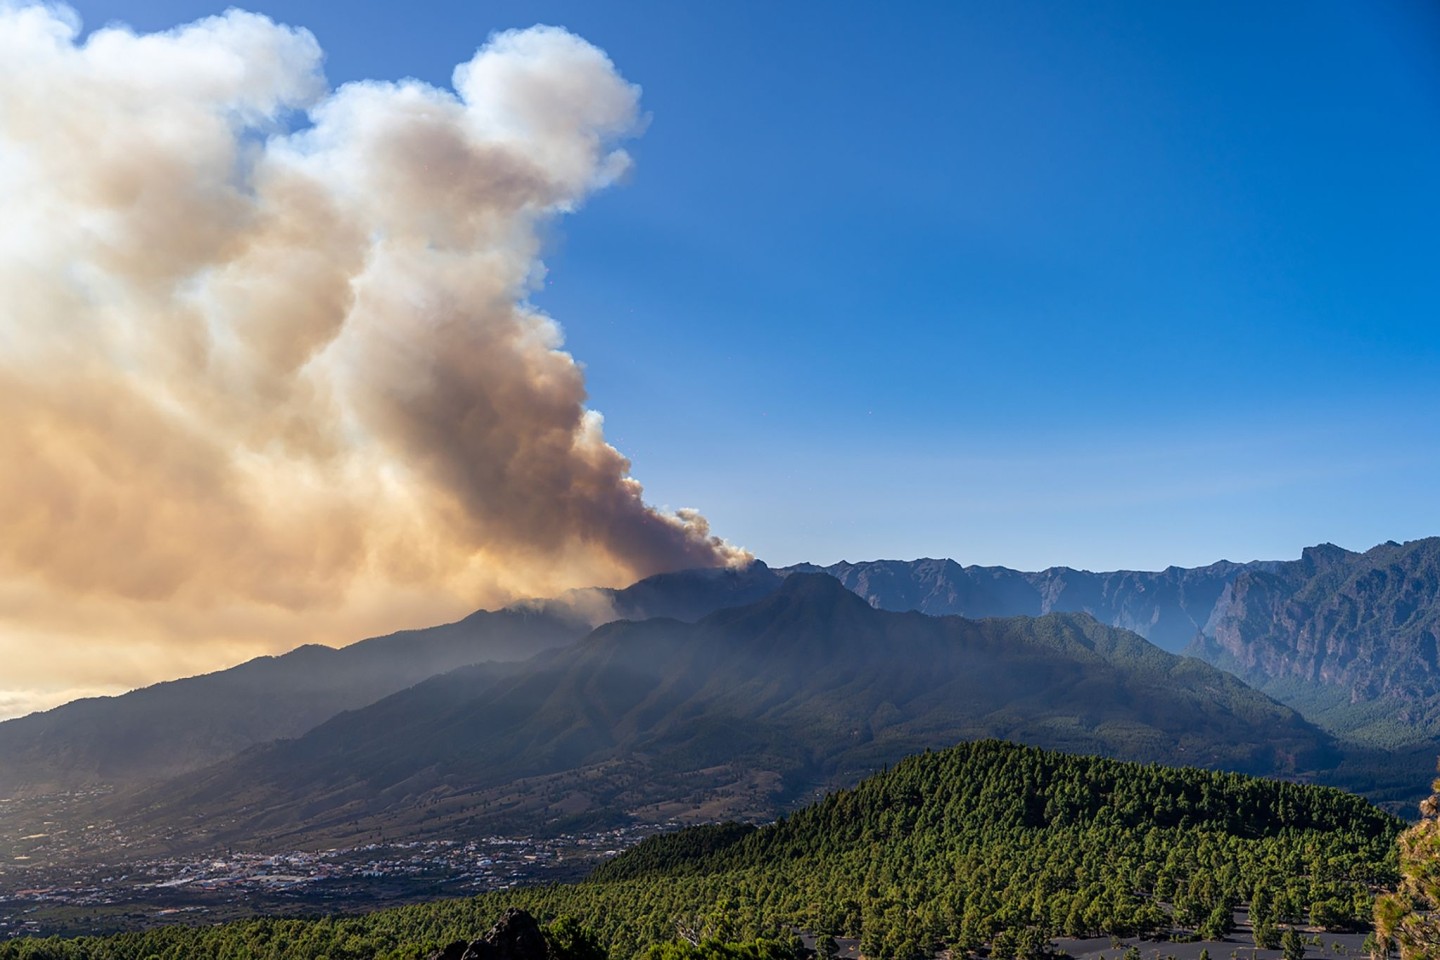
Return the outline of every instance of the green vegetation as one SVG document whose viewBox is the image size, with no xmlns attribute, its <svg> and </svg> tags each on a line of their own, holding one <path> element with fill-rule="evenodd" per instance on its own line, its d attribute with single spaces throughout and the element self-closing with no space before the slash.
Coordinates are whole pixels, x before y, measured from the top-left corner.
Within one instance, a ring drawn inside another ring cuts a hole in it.
<svg viewBox="0 0 1440 960">
<path fill-rule="evenodd" d="M 785 939 L 759 938 L 744 942 L 725 942 L 714 939 L 707 939 L 694 943 L 684 940 L 677 940 L 649 947 L 643 954 L 641 960 L 794 960 L 803 954 L 803 946 L 797 937 Z"/>
<path fill-rule="evenodd" d="M 699 826 L 650 838 L 624 855 L 601 864 L 590 876 L 591 882 L 604 882 L 679 873 L 694 873 L 704 869 L 710 856 L 745 839 L 758 829 L 752 825 L 731 822 L 720 824 Z"/>
<path fill-rule="evenodd" d="M 1397 889 L 1378 898 L 1375 907 L 1375 957 L 1387 957 L 1397 952 L 1402 960 L 1434 960 L 1440 956 L 1440 778 L 1431 785 L 1436 792 L 1421 804 L 1421 821 L 1401 835 L 1399 842 L 1399 860 L 1400 880 Z"/>
<path fill-rule="evenodd" d="M 960 955 L 987 944 L 996 960 L 1036 957 L 1052 935 L 1123 935 L 1216 929 L 1243 902 L 1262 925 L 1314 922 L 1336 929 L 1366 924 L 1372 912 L 1371 889 L 1397 880 L 1395 845 L 1401 822 L 1341 791 L 1227 774 L 1073 756 L 995 741 L 984 741 L 908 758 L 896 767 L 765 828 L 709 827 L 646 841 L 581 884 L 517 890 L 348 918 L 247 921 L 203 929 L 169 928 L 102 939 L 0 943 L 0 960 L 188 960 L 194 958 L 288 960 L 410 960 L 484 929 L 512 904 L 557 921 L 550 930 L 589 931 L 613 957 L 652 960 L 775 960 L 794 930 L 859 937 L 866 957 L 909 960 L 949 946 Z"/>
<path fill-rule="evenodd" d="M 1433 715 L 1434 707 L 1422 708 L 1397 696 L 1355 700 L 1352 690 L 1338 685 L 1324 685 L 1312 680 L 1287 676 L 1254 683 L 1257 689 L 1292 708 L 1317 726 L 1351 744 L 1383 752 L 1400 750 L 1420 744 L 1426 744 L 1440 732 L 1434 716 L 1419 719 L 1423 710 Z"/>
</svg>

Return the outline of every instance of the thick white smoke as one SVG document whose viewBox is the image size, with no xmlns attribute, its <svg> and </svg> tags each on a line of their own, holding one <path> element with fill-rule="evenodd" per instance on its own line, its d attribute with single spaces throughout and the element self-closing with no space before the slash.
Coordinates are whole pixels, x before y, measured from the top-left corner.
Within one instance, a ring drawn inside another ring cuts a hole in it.
<svg viewBox="0 0 1440 960">
<path fill-rule="evenodd" d="M 312 35 L 239 10 L 156 35 L 108 27 L 79 42 L 79 21 L 64 7 L 0 6 L 0 530 L 0 655 L 32 680 L 90 655 L 79 637 L 105 641 L 109 666 L 48 681 L 76 687 L 213 665 L 261 643 L 272 649 L 303 639 L 339 640 L 512 597 L 630 580 L 662 569 L 736 562 L 744 554 L 713 537 L 697 513 L 664 514 L 648 507 L 623 455 L 607 444 L 556 323 L 525 304 L 539 274 L 541 228 L 622 173 L 629 159 L 615 144 L 637 131 L 637 93 L 601 51 L 560 28 L 499 33 L 455 72 L 453 92 L 412 81 L 326 86 Z M 116 638 L 150 644 L 126 661 Z"/>
</svg>

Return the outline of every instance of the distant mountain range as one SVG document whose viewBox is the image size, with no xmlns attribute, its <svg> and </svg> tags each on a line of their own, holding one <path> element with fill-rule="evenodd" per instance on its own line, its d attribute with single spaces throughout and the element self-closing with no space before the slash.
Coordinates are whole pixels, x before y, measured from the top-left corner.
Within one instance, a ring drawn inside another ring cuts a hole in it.
<svg viewBox="0 0 1440 960">
<path fill-rule="evenodd" d="M 521 661 L 543 650 L 575 643 L 597 623 L 623 617 L 642 619 L 659 615 L 693 620 L 721 606 L 764 596 L 782 580 L 762 565 L 750 571 L 690 571 L 653 577 L 625 590 L 577 590 L 554 600 L 529 602 L 498 611 L 479 611 L 457 622 L 364 640 L 340 649 L 308 644 L 281 656 L 257 658 L 227 670 L 146 687 L 120 696 L 83 699 L 51 710 L 0 723 L 0 798 L 102 787 L 124 787 L 153 782 L 214 763 L 259 743 L 297 736 L 343 711 L 362 707 L 440 673 L 487 661 Z"/>
<path fill-rule="evenodd" d="M 543 830 L 628 818 L 765 817 L 823 787 L 842 785 L 909 752 L 978 737 L 1000 737 L 1068 750 L 1327 780 L 1393 800 L 1387 782 L 1421 783 L 1440 734 L 1440 538 L 1351 552 L 1327 544 L 1305 550 L 1300 559 L 1098 574 L 1058 567 L 1036 573 L 929 560 L 681 572 L 652 577 L 623 590 L 583 590 L 341 648 L 307 647 L 226 670 L 0 723 L 0 798 L 106 786 L 117 791 L 106 812 L 139 833 L 171 833 L 185 843 L 256 838 L 292 843 L 509 825 Z"/>
<path fill-rule="evenodd" d="M 1083 611 L 1110 625 L 1130 629 L 1171 652 L 1183 652 L 1230 671 L 1341 736 L 1379 745 L 1413 744 L 1440 736 L 1440 537 L 1401 543 L 1390 542 L 1359 554 L 1328 544 L 1306 548 L 1299 560 L 1217 564 L 1191 569 L 1171 567 L 1159 572 L 1090 573 L 1057 566 L 1034 574 L 1001 567 L 963 567 L 949 560 L 886 561 L 799 568 L 825 571 L 879 608 L 974 617 L 1036 615 L 1060 611 Z"/>
<path fill-rule="evenodd" d="M 791 569 L 829 573 L 876 608 L 892 610 L 914 610 L 931 615 L 958 615 L 972 618 L 1044 615 L 1057 612 L 1084 612 L 1109 625 L 1132 630 L 1169 652 L 1181 652 L 1202 632 L 1228 584 L 1246 570 L 1276 566 L 1270 562 L 1239 564 L 1225 561 L 1194 569 L 1171 567 L 1159 572 L 1120 571 L 1100 574 L 1058 566 L 1038 572 L 1024 572 L 1002 567 L 962 566 L 952 560 L 923 559 L 914 561 L 844 562 L 825 567 L 803 564 Z"/>
<path fill-rule="evenodd" d="M 666 618 L 611 622 L 572 647 L 547 652 L 514 669 L 465 668 L 335 718 L 302 737 L 255 748 L 229 762 L 166 783 L 125 804 L 121 820 L 198 830 L 193 842 L 263 841 L 289 846 L 456 830 L 552 830 L 629 820 L 687 797 L 703 806 L 703 815 L 768 815 L 824 786 L 850 782 L 914 752 L 978 738 L 998 737 L 1080 752 L 1270 774 L 1304 774 L 1337 761 L 1328 738 L 1293 712 L 1207 664 L 1164 652 L 1131 632 L 1107 627 L 1085 613 L 975 620 L 876 610 L 828 575 L 796 573 L 760 602 L 717 611 L 694 624 Z"/>
</svg>

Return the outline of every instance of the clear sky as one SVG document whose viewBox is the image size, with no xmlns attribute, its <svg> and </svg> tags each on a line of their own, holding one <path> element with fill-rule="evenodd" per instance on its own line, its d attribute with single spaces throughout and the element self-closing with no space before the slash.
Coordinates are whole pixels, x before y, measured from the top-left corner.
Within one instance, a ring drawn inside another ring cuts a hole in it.
<svg viewBox="0 0 1440 960">
<path fill-rule="evenodd" d="M 1353 549 L 1440 532 L 1440 9 L 1430 2 L 1100 3 L 443 2 L 414 4 L 270 0 L 253 8 L 317 35 L 331 82 L 412 76 L 440 86 L 492 31 L 543 22 L 564 26 L 601 48 L 642 92 L 649 127 L 632 145 L 634 173 L 558 224 L 538 305 L 563 324 L 569 350 L 586 366 L 591 403 L 655 504 L 703 509 L 718 533 L 774 564 L 930 555 L 1031 569 L 1059 563 L 1101 570 L 1296 556 L 1303 545 L 1328 540 Z M 82 0 L 74 5 L 90 29 L 115 18 L 150 31 L 219 11 L 213 3 Z"/>
</svg>

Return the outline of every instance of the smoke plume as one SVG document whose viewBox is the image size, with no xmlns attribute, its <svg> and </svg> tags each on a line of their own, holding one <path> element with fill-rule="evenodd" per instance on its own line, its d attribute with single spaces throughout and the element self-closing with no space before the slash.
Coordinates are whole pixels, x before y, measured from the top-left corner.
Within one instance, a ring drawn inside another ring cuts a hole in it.
<svg viewBox="0 0 1440 960">
<path fill-rule="evenodd" d="M 555 322 L 526 303 L 540 275 L 543 227 L 622 174 L 630 160 L 617 144 L 638 131 L 638 89 L 622 79 L 603 52 L 558 27 L 499 33 L 455 72 L 453 92 L 411 80 L 326 86 L 318 44 L 308 32 L 237 10 L 156 35 L 108 27 L 80 40 L 79 22 L 65 7 L 0 5 L 0 530 L 0 659 L 14 664 L 6 688 L 44 682 L 83 689 L 178 673 L 310 639 L 334 642 L 525 595 L 628 581 L 660 570 L 736 562 L 746 555 L 711 535 L 698 513 L 653 510 L 586 402 L 584 379 Z"/>
</svg>

